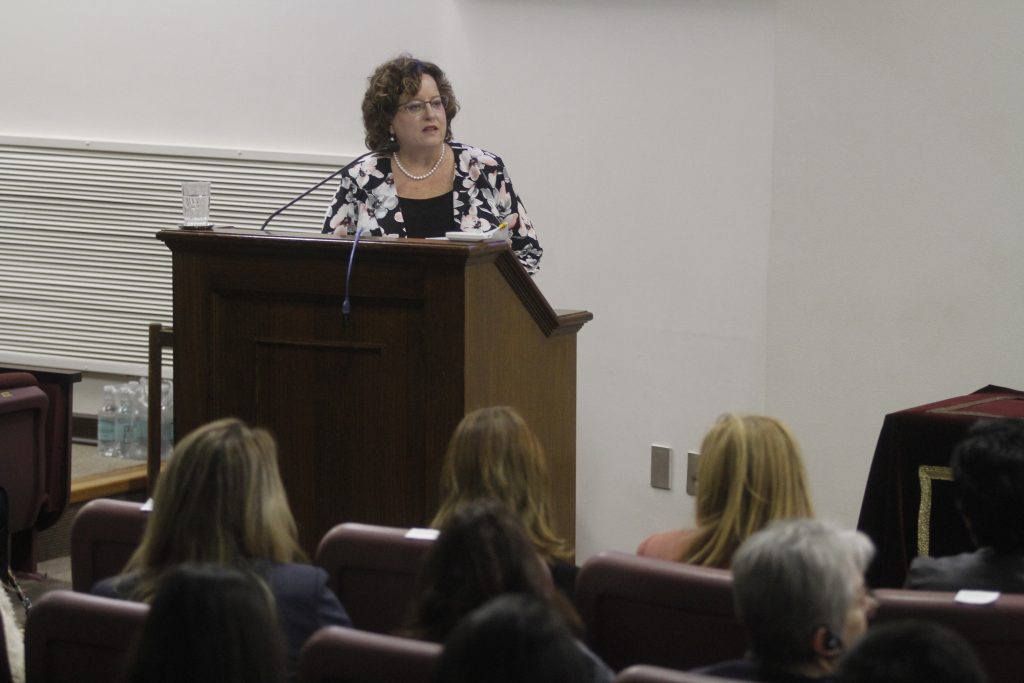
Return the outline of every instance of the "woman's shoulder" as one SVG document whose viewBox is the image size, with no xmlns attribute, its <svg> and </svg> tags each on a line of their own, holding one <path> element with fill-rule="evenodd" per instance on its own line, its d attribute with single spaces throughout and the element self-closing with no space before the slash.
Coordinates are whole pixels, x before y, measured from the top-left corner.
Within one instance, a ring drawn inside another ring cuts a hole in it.
<svg viewBox="0 0 1024 683">
<path fill-rule="evenodd" d="M 321 586 L 326 584 L 328 579 L 327 573 L 323 568 L 309 564 L 293 562 L 268 562 L 258 570 L 263 574 L 272 588 L 300 588 L 304 586 Z"/>
<path fill-rule="evenodd" d="M 281 575 L 310 576 L 326 576 L 326 572 L 322 567 L 304 562 L 287 562 L 267 561 L 263 560 L 263 565 L 268 573 Z"/>
<path fill-rule="evenodd" d="M 388 155 L 375 151 L 369 151 L 357 157 L 347 164 L 343 169 L 343 176 L 356 177 L 363 175 L 373 176 L 380 172 L 382 178 L 386 171 L 390 171 L 390 159 Z"/>
<path fill-rule="evenodd" d="M 489 166 L 504 166 L 500 156 L 486 150 L 463 143 L 452 141 L 449 144 L 453 151 L 458 162 L 463 165 L 471 161 L 476 161 L 477 163 Z"/>
<path fill-rule="evenodd" d="M 637 549 L 637 555 L 665 560 L 678 561 L 691 544 L 696 533 L 693 529 L 665 531 L 653 534 L 644 540 Z"/>
<path fill-rule="evenodd" d="M 320 567 L 302 563 L 289 563 L 267 562 L 262 570 L 263 575 L 278 606 L 278 610 L 286 619 L 302 621 L 315 614 L 319 625 L 330 625 L 351 626 L 351 621 L 345 609 L 329 586 L 327 572 Z"/>
</svg>

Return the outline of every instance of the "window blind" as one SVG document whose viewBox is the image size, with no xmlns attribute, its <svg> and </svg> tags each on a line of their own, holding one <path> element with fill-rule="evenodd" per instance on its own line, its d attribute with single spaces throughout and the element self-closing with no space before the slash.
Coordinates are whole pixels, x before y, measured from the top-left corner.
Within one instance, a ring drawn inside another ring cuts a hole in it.
<svg viewBox="0 0 1024 683">
<path fill-rule="evenodd" d="M 210 215 L 214 224 L 258 228 L 269 214 L 348 161 L 340 157 L 74 141 L 57 141 L 0 137 L 0 362 L 22 363 L 128 375 L 145 374 L 149 322 L 172 323 L 170 251 L 154 236 L 159 230 L 175 227 L 181 220 L 181 182 L 192 178 L 211 181 Z M 268 229 L 280 232 L 320 232 L 324 214 L 338 183 L 332 181 L 276 218 Z"/>
</svg>

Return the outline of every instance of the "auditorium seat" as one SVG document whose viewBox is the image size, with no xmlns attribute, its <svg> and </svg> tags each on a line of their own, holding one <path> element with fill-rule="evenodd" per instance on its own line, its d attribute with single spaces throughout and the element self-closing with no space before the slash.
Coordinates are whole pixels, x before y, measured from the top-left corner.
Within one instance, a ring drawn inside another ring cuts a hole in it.
<svg viewBox="0 0 1024 683">
<path fill-rule="evenodd" d="M 615 552 L 602 552 L 586 561 L 581 569 L 576 585 L 576 601 L 591 647 L 616 672 L 635 664 L 649 664 L 681 670 L 687 670 L 743 656 L 746 646 L 745 634 L 734 615 L 731 572 Z"/>
<path fill-rule="evenodd" d="M 328 626 L 317 631 L 304 646 L 299 660 L 300 680 L 304 683 L 392 683 L 399 681 L 406 683 L 430 683 L 441 651 L 441 646 L 437 644 L 336 626 Z"/>
<path fill-rule="evenodd" d="M 34 569 L 34 561 L 19 562 L 17 557 L 8 557 L 9 535 L 32 534 L 45 501 L 46 429 L 49 399 L 32 374 L 20 372 L 0 373 L 0 441 L 3 445 L 0 466 L 0 486 L 6 493 L 6 507 L 7 525 L 0 540 L 0 568 L 5 573 L 8 566 L 21 570 Z M 5 503 L 0 496 L 0 507 Z M 0 518 L 0 530 L 4 521 Z"/>
<path fill-rule="evenodd" d="M 955 593 L 888 589 L 881 589 L 873 592 L 879 604 L 872 624 L 909 619 L 915 619 L 939 623 L 957 632 L 971 644 L 989 674 L 990 683 L 1018 683 L 1024 670 L 1024 595 L 1003 594 L 994 603 L 986 605 L 971 605 L 955 602 Z"/>
<path fill-rule="evenodd" d="M 37 601 L 29 612 L 25 630 L 25 656 L 26 678 L 29 683 L 109 683 L 118 679 L 134 640 L 141 630 L 149 608 L 144 604 L 110 599 L 68 591 L 58 590 L 46 593 Z"/>
<path fill-rule="evenodd" d="M 345 607 L 356 628 L 377 633 L 392 633 L 399 627 L 405 618 L 415 592 L 416 576 L 432 540 L 407 537 L 408 529 L 351 523 L 343 523 L 330 530 L 321 541 L 314 562 L 328 572 L 330 586 Z"/>
<path fill-rule="evenodd" d="M 119 574 L 141 541 L 148 516 L 139 503 L 97 498 L 83 506 L 75 517 L 71 532 L 71 555 L 72 589 L 81 592 L 89 592 L 95 583 L 102 579 Z"/>
<path fill-rule="evenodd" d="M 58 521 L 69 501 L 70 487 L 70 464 L 73 385 L 81 380 L 81 372 L 5 364 L 0 367 L 0 403 L 4 402 L 3 394 L 12 393 L 12 388 L 26 385 L 26 376 L 48 399 L 45 419 L 43 455 L 41 462 L 42 497 L 33 524 L 19 531 L 11 530 L 10 563 L 16 571 L 32 572 L 36 570 L 35 533 L 50 527 Z M 0 443 L 8 443 L 6 436 L 0 434 Z M 0 486 L 7 486 L 1 481 Z"/>
<path fill-rule="evenodd" d="M 707 676 L 665 668 L 645 665 L 636 665 L 623 670 L 614 678 L 614 683 L 728 683 L 734 679 Z"/>
</svg>

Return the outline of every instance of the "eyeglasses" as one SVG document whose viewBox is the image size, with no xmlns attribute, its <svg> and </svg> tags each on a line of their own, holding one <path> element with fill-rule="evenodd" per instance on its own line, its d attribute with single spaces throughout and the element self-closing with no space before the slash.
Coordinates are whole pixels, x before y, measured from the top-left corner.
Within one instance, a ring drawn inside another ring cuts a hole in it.
<svg viewBox="0 0 1024 683">
<path fill-rule="evenodd" d="M 428 104 L 435 113 L 442 113 L 446 110 L 448 99 L 443 96 L 439 96 L 432 99 L 428 102 L 413 100 L 407 103 L 398 106 L 398 108 L 413 116 L 418 116 L 423 114 Z"/>
</svg>

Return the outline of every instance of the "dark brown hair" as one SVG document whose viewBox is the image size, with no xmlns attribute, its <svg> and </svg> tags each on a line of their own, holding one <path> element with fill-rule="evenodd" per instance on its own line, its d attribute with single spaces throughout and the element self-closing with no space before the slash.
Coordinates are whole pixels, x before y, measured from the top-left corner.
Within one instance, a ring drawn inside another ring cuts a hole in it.
<svg viewBox="0 0 1024 683">
<path fill-rule="evenodd" d="M 283 683 L 286 677 L 286 659 L 284 639 L 279 627 L 270 589 L 256 575 L 218 565 L 185 563 L 169 571 L 161 581 L 145 623 L 128 661 L 127 674 L 120 679 L 128 683 L 170 683 L 184 681 L 196 683 L 226 683 L 232 681 L 251 683 Z"/>
<path fill-rule="evenodd" d="M 436 82 L 440 95 L 445 98 L 446 130 L 445 141 L 452 141 L 451 123 L 460 108 L 450 83 L 442 70 L 436 64 L 416 59 L 406 52 L 397 57 L 378 66 L 369 78 L 362 105 L 366 147 L 372 151 L 382 151 L 390 148 L 389 143 L 391 122 L 398 110 L 399 102 L 403 95 L 415 95 L 419 90 L 423 74 L 430 75 Z"/>
<path fill-rule="evenodd" d="M 579 616 L 560 592 L 554 589 L 549 572 L 530 541 L 518 518 L 497 500 L 483 499 L 465 504 L 445 523 L 438 538 L 428 552 L 418 578 L 417 596 L 413 602 L 403 635 L 442 643 L 461 618 L 493 598 L 506 593 L 519 593 L 533 596 L 554 608 L 561 616 L 570 630 L 577 634 L 582 632 Z"/>
</svg>

